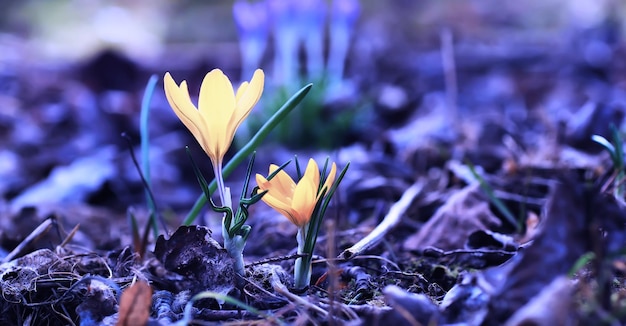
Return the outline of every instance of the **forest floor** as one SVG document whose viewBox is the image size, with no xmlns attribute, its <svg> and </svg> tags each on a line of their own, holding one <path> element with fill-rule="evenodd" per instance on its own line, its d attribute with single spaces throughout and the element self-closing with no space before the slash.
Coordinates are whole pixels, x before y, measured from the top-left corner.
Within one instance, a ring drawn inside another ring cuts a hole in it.
<svg viewBox="0 0 626 326">
<path fill-rule="evenodd" d="M 120 53 L 107 50 L 80 64 L 40 65 L 16 64 L 0 70 L 0 267 L 0 320 L 3 325 L 115 325 L 191 323 L 374 325 L 457 325 L 626 325 L 626 208 L 624 204 L 623 128 L 626 98 L 626 45 L 619 37 L 620 23 L 609 19 L 591 30 L 575 31 L 562 40 L 543 39 L 529 43 L 522 33 L 487 44 L 449 37 L 465 32 L 457 26 L 423 38 L 417 46 L 399 37 L 350 59 L 345 81 L 339 86 L 304 78 L 302 84 L 315 83 L 308 99 L 257 150 L 254 172 L 265 174 L 270 163 L 281 164 L 294 157 L 332 160 L 342 167 L 351 164 L 322 225 L 314 256 L 311 286 L 303 291 L 292 289 L 297 227 L 261 202 L 250 208 L 252 230 L 245 250 L 246 276 L 235 275 L 231 259 L 221 246 L 220 214 L 206 211 L 189 226 L 182 226 L 183 218 L 201 193 L 183 147 L 187 144 L 209 174 L 209 161 L 169 108 L 159 83 L 151 106 L 150 143 L 151 184 L 161 223 L 156 234 L 150 228 L 143 184 L 129 150 L 140 153 L 140 107 L 143 88 L 152 72 L 161 79 L 165 65 L 144 65 Z M 285 96 L 269 85 L 258 107 L 238 134 L 229 159 Z M 203 74 L 218 64 L 210 58 L 172 67 L 177 80 L 185 78 L 196 90 Z M 238 194 L 244 170 L 241 166 L 225 181 Z M 220 47 L 212 56 L 228 56 L 236 45 Z M 15 49 L 17 44 L 3 39 L 1 47 Z M 137 240 L 136 231 L 147 236 L 146 244 Z M 227 76 L 240 70 L 226 67 Z M 473 31 L 486 36 L 477 24 Z M 356 42 L 355 51 L 366 51 Z M 189 301 L 200 292 L 206 296 Z"/>
</svg>

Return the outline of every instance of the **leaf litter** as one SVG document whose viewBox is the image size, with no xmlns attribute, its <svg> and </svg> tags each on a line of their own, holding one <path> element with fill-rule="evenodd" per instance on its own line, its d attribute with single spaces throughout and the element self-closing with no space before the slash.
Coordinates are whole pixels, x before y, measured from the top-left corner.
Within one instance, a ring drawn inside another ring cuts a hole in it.
<svg viewBox="0 0 626 326">
<path fill-rule="evenodd" d="M 143 83 L 141 70 L 161 71 L 108 51 L 80 68 L 62 68 L 24 89 L 38 68 L 18 66 L 0 71 L 2 87 L 0 119 L 0 192 L 2 196 L 0 287 L 2 293 L 0 322 L 9 325 L 126 325 L 135 324 L 168 325 L 176 323 L 293 324 L 529 325 L 626 324 L 625 262 L 626 218 L 623 200 L 612 191 L 624 181 L 615 179 L 610 155 L 592 138 L 595 134 L 611 141 L 611 124 L 620 128 L 624 118 L 624 67 L 617 59 L 600 66 L 577 56 L 579 44 L 565 44 L 560 52 L 545 44 L 529 44 L 513 39 L 487 47 L 460 41 L 454 47 L 458 84 L 456 121 L 449 113 L 449 95 L 438 46 L 417 50 L 397 39 L 393 48 L 372 49 L 372 61 L 354 58 L 354 75 L 360 95 L 372 102 L 372 123 L 352 142 L 332 152 L 340 164 L 353 163 L 322 229 L 313 261 L 312 285 L 300 294 L 291 288 L 296 228 L 260 204 L 250 209 L 252 232 L 246 248 L 246 276 L 238 281 L 231 260 L 212 235 L 219 217 L 209 213 L 197 222 L 203 226 L 180 226 L 180 216 L 199 193 L 181 147 L 194 142 L 164 111 L 165 99 L 156 100 L 153 131 L 161 135 L 155 141 L 153 176 L 156 198 L 173 232 L 155 239 L 144 258 L 136 254 L 125 210 L 133 205 L 140 225 L 145 225 L 149 213 L 142 210 L 142 187 L 118 133 L 124 130 L 137 137 L 135 98 L 141 89 L 126 82 Z M 121 88 L 122 100 L 112 94 L 113 87 L 91 72 L 124 69 L 134 72 Z M 292 152 L 270 143 L 258 151 L 259 166 L 281 161 Z M 512 213 L 515 224 L 497 207 L 496 198 Z M 492 191 L 487 191 L 470 171 L 471 165 Z M 310 156 L 327 154 L 304 147 L 297 150 Z M 623 45 L 610 43 L 616 56 L 623 53 Z M 583 34 L 588 43 L 600 42 L 593 35 Z M 375 231 L 374 242 L 358 243 Z M 211 291 L 212 295 L 194 299 L 201 291 Z M 188 73 L 196 67 L 178 67 Z"/>
</svg>

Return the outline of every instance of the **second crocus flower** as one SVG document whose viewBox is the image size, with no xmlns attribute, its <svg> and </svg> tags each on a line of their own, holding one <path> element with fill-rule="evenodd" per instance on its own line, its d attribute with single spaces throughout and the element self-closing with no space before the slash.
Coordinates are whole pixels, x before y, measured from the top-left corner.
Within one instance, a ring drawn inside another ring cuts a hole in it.
<svg viewBox="0 0 626 326">
<path fill-rule="evenodd" d="M 270 180 L 259 174 L 256 175 L 256 181 L 261 191 L 268 191 L 262 200 L 271 207 L 283 215 L 299 228 L 305 226 L 310 220 L 317 203 L 321 198 L 322 190 L 328 191 L 334 181 L 336 173 L 336 164 L 332 163 L 331 170 L 326 178 L 322 187 L 320 187 L 320 173 L 318 165 L 313 159 L 310 159 L 304 174 L 297 184 L 287 173 L 281 170 Z M 269 169 L 269 175 L 278 169 L 278 165 L 271 165 Z"/>
<path fill-rule="evenodd" d="M 303 256 L 296 259 L 294 270 L 295 289 L 304 289 L 310 283 L 312 256 L 320 225 L 327 205 L 337 186 L 333 187 L 337 171 L 336 163 L 332 163 L 330 170 L 327 174 L 326 164 L 324 170 L 321 174 L 318 165 L 314 160 L 310 158 L 305 172 L 297 183 L 282 169 L 269 180 L 264 176 L 257 174 L 256 179 L 259 189 L 266 192 L 262 199 L 267 204 L 283 215 L 298 227 L 297 239 L 298 247 L 297 253 Z M 268 175 L 272 175 L 279 167 L 271 164 Z M 345 168 L 336 182 L 340 182 L 345 172 Z"/>
</svg>

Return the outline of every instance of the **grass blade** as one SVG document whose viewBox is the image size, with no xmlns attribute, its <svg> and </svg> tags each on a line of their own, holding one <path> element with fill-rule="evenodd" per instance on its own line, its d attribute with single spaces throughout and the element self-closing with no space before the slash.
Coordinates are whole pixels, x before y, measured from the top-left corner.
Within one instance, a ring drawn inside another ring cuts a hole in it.
<svg viewBox="0 0 626 326">
<path fill-rule="evenodd" d="M 151 178 L 149 156 L 150 139 L 149 136 L 149 117 L 150 105 L 152 98 L 158 79 L 157 75 L 153 73 L 148 82 L 142 99 L 140 117 L 141 163 L 144 179 L 149 189 L 151 186 Z M 152 212 L 150 222 L 152 226 L 155 239 L 159 234 L 158 229 L 158 225 L 156 217 L 156 206 L 154 201 L 147 188 L 145 191 L 146 200 L 149 210 Z"/>
<path fill-rule="evenodd" d="M 183 325 L 187 325 L 191 322 L 192 318 L 192 309 L 194 302 L 203 299 L 213 299 L 225 302 L 231 304 L 247 311 L 253 314 L 260 316 L 264 318 L 268 321 L 277 323 L 279 325 L 286 325 L 283 321 L 279 319 L 261 311 L 247 304 L 227 295 L 215 292 L 209 291 L 205 291 L 199 293 L 192 297 L 186 305 L 183 313 L 183 317 L 179 323 Z"/>
<path fill-rule="evenodd" d="M 519 221 L 517 220 L 508 208 L 500 199 L 496 197 L 494 192 L 492 188 L 476 170 L 473 164 L 467 163 L 468 166 L 472 174 L 478 181 L 482 190 L 484 191 L 489 199 L 494 205 L 498 210 L 507 220 L 510 223 L 515 227 L 515 230 L 518 234 L 522 228 Z"/>
</svg>

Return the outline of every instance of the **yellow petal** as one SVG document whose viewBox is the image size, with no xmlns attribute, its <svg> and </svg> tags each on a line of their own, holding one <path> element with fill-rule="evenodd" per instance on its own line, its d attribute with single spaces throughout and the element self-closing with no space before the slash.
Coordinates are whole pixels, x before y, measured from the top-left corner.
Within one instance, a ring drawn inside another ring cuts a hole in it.
<svg viewBox="0 0 626 326">
<path fill-rule="evenodd" d="M 204 122 L 201 118 L 198 111 L 191 101 L 188 91 L 186 82 L 184 80 L 179 87 L 168 72 L 164 77 L 164 86 L 166 97 L 171 107 L 177 116 L 190 131 L 204 150 L 209 156 L 211 155 L 207 150 L 207 144 L 203 133 L 206 129 Z"/>
<path fill-rule="evenodd" d="M 257 184 L 262 191 L 268 191 L 264 197 L 271 196 L 278 198 L 282 198 L 281 200 L 285 202 L 290 203 L 293 193 L 285 193 L 281 191 L 281 185 L 280 185 L 272 179 L 270 182 L 266 178 L 259 174 L 257 174 L 256 177 Z"/>
<path fill-rule="evenodd" d="M 310 179 L 304 178 L 297 184 L 293 197 L 292 204 L 292 208 L 297 214 L 298 223 L 295 223 L 299 226 L 302 226 L 307 223 L 310 219 L 314 209 L 316 203 L 317 187 Z"/>
<path fill-rule="evenodd" d="M 292 223 L 297 224 L 298 219 L 296 218 L 297 214 L 293 210 L 291 207 L 291 201 L 286 199 L 287 198 L 280 196 L 271 196 L 272 191 L 270 190 L 263 196 L 262 200 L 269 206 L 289 219 Z M 257 182 L 260 186 L 263 182 L 259 177 L 263 179 L 265 178 L 257 174 Z"/>
<path fill-rule="evenodd" d="M 256 105 L 260 98 L 264 87 L 264 74 L 262 70 L 257 69 L 254 74 L 250 83 L 245 82 L 238 88 L 236 96 L 236 102 L 234 112 L 229 121 L 229 135 L 227 135 L 231 142 L 236 130 L 250 113 L 253 107 Z"/>
<path fill-rule="evenodd" d="M 294 211 L 276 210 L 280 213 L 287 218 L 290 222 L 299 227 L 302 226 L 297 223 L 299 223 L 299 219 L 296 214 L 295 216 L 293 212 Z"/>
<path fill-rule="evenodd" d="M 290 201 L 293 197 L 293 193 L 295 189 L 296 184 L 290 176 L 283 170 L 280 170 L 270 181 L 272 187 L 276 193 L 273 194 L 276 196 L 279 194 L 285 197 L 288 197 Z M 278 166 L 271 164 L 269 174 L 270 174 L 277 170 Z"/>
<path fill-rule="evenodd" d="M 335 163 L 333 162 L 331 166 L 331 169 L 327 177 L 323 186 L 320 190 L 320 192 L 318 195 L 318 201 L 319 199 L 319 195 L 321 195 L 322 191 L 326 190 L 326 194 L 328 194 L 328 192 L 332 186 L 334 182 L 336 176 L 336 172 L 337 168 Z"/>
<path fill-rule="evenodd" d="M 267 204 L 273 208 L 277 210 L 283 210 L 287 211 L 291 210 L 291 202 L 289 201 L 285 201 L 283 197 L 279 197 L 273 196 L 268 192 L 263 196 L 262 200 Z"/>
<path fill-rule="evenodd" d="M 195 137 L 205 152 L 211 159 L 212 161 L 216 161 L 217 159 L 214 148 L 210 147 L 210 135 L 206 124 L 204 120 L 201 116 L 199 112 L 193 104 L 189 95 L 188 86 L 187 82 L 183 81 L 180 86 L 179 89 L 182 98 L 186 99 L 188 107 L 193 108 L 193 112 L 195 116 L 193 121 L 199 130 L 198 131 L 198 135 L 194 134 Z"/>
<path fill-rule="evenodd" d="M 252 78 L 249 84 L 246 82 L 242 83 L 237 92 L 237 109 L 244 111 L 249 111 L 259 100 L 262 94 L 264 87 L 264 83 L 265 77 L 264 73 L 261 69 L 257 69 L 254 73 Z"/>
<path fill-rule="evenodd" d="M 269 172 L 268 175 L 272 173 L 278 169 L 279 167 L 278 165 L 274 164 L 270 164 L 269 169 L 268 168 Z"/>
<path fill-rule="evenodd" d="M 316 162 L 316 161 L 311 158 L 310 158 L 308 162 L 307 167 L 303 176 L 302 179 L 308 179 L 315 187 L 317 192 L 317 187 L 319 186 L 320 178 L 319 168 Z"/>
<path fill-rule="evenodd" d="M 296 213 L 291 209 L 281 209 L 274 207 L 273 208 L 270 204 L 271 207 L 284 216 L 292 223 L 297 226 L 301 226 L 298 224 L 299 220 L 299 219 Z"/>
<path fill-rule="evenodd" d="M 239 103 L 249 84 L 246 80 L 245 82 L 244 80 L 237 90 L 235 98 L 236 99 L 236 103 Z"/>
<path fill-rule="evenodd" d="M 220 158 L 224 156 L 233 139 L 227 135 L 233 133 L 229 130 L 229 123 L 235 109 L 235 97 L 231 82 L 220 69 L 215 69 L 205 75 L 201 86 L 198 104 L 199 112 L 207 128 L 207 143 L 214 151 L 216 156 Z"/>
<path fill-rule="evenodd" d="M 256 174 L 256 179 L 257 185 L 261 191 L 269 191 L 263 196 L 263 200 L 264 199 L 269 196 L 271 196 L 270 191 L 273 187 L 272 183 L 269 181 L 263 176 L 259 174 Z"/>
<path fill-rule="evenodd" d="M 270 185 L 269 181 L 263 176 L 259 174 L 256 174 L 256 179 L 257 185 L 260 189 L 264 191 L 269 189 Z"/>
</svg>

